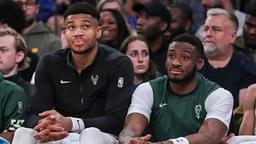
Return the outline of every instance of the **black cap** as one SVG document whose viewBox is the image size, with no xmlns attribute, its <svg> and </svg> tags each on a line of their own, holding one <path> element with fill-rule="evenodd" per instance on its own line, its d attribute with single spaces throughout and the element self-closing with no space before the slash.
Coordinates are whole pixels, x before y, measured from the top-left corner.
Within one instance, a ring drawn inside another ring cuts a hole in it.
<svg viewBox="0 0 256 144">
<path fill-rule="evenodd" d="M 165 6 L 160 2 L 152 1 L 145 4 L 146 5 L 139 3 L 135 3 L 132 8 L 134 11 L 140 13 L 138 12 L 145 11 L 148 15 L 153 16 L 160 17 L 162 20 L 163 21 L 168 23 L 169 24 L 171 20 L 171 16 L 169 11 L 166 6 Z"/>
</svg>

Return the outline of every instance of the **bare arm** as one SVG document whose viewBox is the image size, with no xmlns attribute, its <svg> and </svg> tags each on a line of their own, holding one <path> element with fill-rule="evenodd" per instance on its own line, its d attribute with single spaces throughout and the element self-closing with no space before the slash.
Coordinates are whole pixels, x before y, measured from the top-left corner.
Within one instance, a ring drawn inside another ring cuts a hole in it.
<svg viewBox="0 0 256 144">
<path fill-rule="evenodd" d="M 186 136 L 186 137 L 189 142 L 189 144 L 218 144 L 220 143 L 222 139 L 225 135 L 228 130 L 228 129 L 225 125 L 225 124 L 220 121 L 216 119 L 211 118 L 211 119 L 206 120 L 201 127 L 198 132 L 198 133 L 193 134 Z M 158 142 L 156 143 L 159 144 L 173 144 L 171 141 L 167 140 L 166 141 Z"/>
<path fill-rule="evenodd" d="M 246 96 L 248 88 L 242 88 L 244 89 L 240 89 L 239 92 L 239 105 L 242 105 L 244 103 Z"/>
<path fill-rule="evenodd" d="M 244 116 L 240 127 L 239 134 L 240 135 L 252 135 L 254 134 L 255 122 L 255 113 L 254 106 L 256 94 L 256 84 L 252 84 L 254 85 L 249 86 L 246 94 L 244 98 L 242 103 Z"/>
<path fill-rule="evenodd" d="M 2 137 L 9 141 L 11 144 L 14 134 L 14 132 L 2 132 L 0 135 Z"/>
<path fill-rule="evenodd" d="M 199 130 L 198 133 L 193 134 L 186 136 L 186 137 L 189 142 L 189 144 L 219 144 L 224 136 L 225 136 L 225 134 L 228 130 L 228 129 L 225 125 L 225 124 L 220 121 L 216 119 L 210 118 L 212 119 L 205 120 L 205 121 Z M 168 140 L 161 142 L 161 144 L 171 144 L 173 143 Z"/>
<path fill-rule="evenodd" d="M 125 122 L 124 128 L 121 132 L 119 136 L 119 142 L 122 144 L 129 144 L 132 139 L 141 136 L 145 128 L 148 123 L 148 122 L 147 118 L 143 115 L 138 113 L 131 113 L 127 118 Z M 147 137 L 148 141 L 151 137 Z"/>
<path fill-rule="evenodd" d="M 228 130 L 228 129 L 225 125 L 225 124 L 218 120 L 213 118 L 205 121 L 199 130 L 198 133 L 190 135 L 187 136 L 188 140 L 189 140 L 190 144 L 206 144 L 204 143 L 211 144 L 218 144 L 225 135 Z"/>
</svg>

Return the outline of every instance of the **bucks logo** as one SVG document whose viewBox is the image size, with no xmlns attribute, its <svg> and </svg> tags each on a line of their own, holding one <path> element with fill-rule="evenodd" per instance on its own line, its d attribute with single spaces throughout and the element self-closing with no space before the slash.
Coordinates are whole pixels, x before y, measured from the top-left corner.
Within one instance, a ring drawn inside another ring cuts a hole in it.
<svg viewBox="0 0 256 144">
<path fill-rule="evenodd" d="M 202 106 L 200 104 L 198 105 L 197 105 L 194 107 L 195 115 L 197 119 L 200 119 L 200 114 L 202 110 Z"/>
<path fill-rule="evenodd" d="M 9 131 L 14 131 L 23 125 L 24 121 L 25 120 L 19 119 L 11 119 L 10 124 L 8 128 Z"/>
<path fill-rule="evenodd" d="M 93 84 L 93 85 L 97 85 L 99 77 L 98 75 L 91 75 L 91 80 Z"/>
</svg>

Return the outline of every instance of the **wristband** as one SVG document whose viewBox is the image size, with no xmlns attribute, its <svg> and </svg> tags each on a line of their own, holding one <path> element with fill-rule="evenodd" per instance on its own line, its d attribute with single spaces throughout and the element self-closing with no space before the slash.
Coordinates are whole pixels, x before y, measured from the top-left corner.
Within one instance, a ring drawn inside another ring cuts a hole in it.
<svg viewBox="0 0 256 144">
<path fill-rule="evenodd" d="M 189 142 L 187 138 L 183 137 L 178 137 L 180 138 L 173 139 L 169 139 L 169 141 L 170 141 L 174 144 L 189 144 Z"/>
<path fill-rule="evenodd" d="M 72 125 L 72 131 L 76 132 L 80 132 L 85 128 L 84 123 L 84 121 L 82 119 L 78 118 L 71 117 Z"/>
</svg>

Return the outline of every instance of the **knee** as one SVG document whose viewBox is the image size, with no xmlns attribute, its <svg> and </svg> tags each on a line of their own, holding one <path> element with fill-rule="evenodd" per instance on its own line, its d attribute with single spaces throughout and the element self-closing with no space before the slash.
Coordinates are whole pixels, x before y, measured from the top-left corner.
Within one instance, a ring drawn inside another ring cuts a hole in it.
<svg viewBox="0 0 256 144">
<path fill-rule="evenodd" d="M 23 134 L 27 135 L 26 134 L 33 136 L 33 134 L 36 132 L 32 129 L 23 127 L 21 127 L 19 128 L 15 131 L 16 136 L 17 135 L 22 134 L 25 135 Z"/>
<path fill-rule="evenodd" d="M 13 139 L 12 144 L 21 144 L 19 143 L 34 144 L 35 142 L 35 140 L 33 136 L 36 132 L 32 129 L 22 127 L 20 128 L 19 128 L 15 131 Z"/>
<path fill-rule="evenodd" d="M 82 137 L 94 137 L 95 139 L 95 137 L 100 135 L 101 133 L 101 132 L 98 128 L 92 127 L 88 128 L 87 128 L 82 131 L 81 134 Z"/>
<path fill-rule="evenodd" d="M 85 129 L 81 132 L 80 139 L 80 143 L 97 144 L 117 144 L 117 140 L 114 138 L 116 137 L 114 137 L 109 134 L 102 132 L 100 129 L 93 127 Z"/>
</svg>

